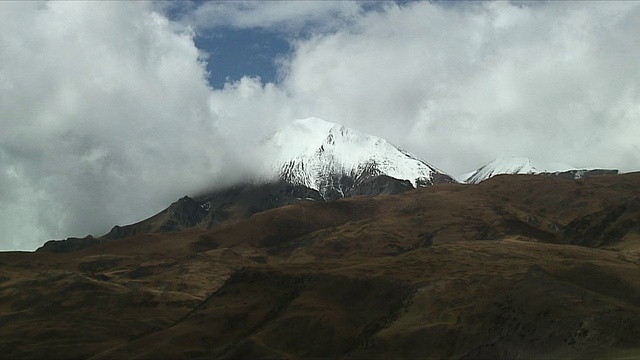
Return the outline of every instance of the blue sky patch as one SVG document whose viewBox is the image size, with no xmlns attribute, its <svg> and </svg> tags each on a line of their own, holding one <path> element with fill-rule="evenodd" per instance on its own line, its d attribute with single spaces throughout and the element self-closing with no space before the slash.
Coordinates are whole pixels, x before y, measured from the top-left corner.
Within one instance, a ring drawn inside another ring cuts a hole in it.
<svg viewBox="0 0 640 360">
<path fill-rule="evenodd" d="M 263 82 L 277 82 L 277 72 L 276 59 L 290 53 L 291 49 L 289 42 L 281 37 L 269 32 L 257 29 L 226 29 L 222 31 L 218 31 L 207 34 L 196 36 L 195 43 L 198 48 L 209 55 L 207 69 L 210 73 L 209 80 L 211 86 L 220 90 L 226 82 L 238 80 L 244 76 L 254 77 L 259 76 Z"/>
</svg>

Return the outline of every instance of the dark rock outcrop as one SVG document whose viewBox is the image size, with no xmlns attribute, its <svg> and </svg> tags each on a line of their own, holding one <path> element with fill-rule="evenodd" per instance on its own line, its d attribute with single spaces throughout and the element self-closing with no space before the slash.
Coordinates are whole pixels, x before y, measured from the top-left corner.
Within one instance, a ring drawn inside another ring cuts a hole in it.
<svg viewBox="0 0 640 360">
<path fill-rule="evenodd" d="M 351 196 L 363 195 L 370 196 L 374 196 L 394 194 L 399 194 L 414 189 L 410 181 L 406 180 L 401 180 L 384 175 L 380 175 L 375 177 L 366 179 L 357 184 L 350 193 Z"/>
<path fill-rule="evenodd" d="M 369 196 L 376 196 L 394 194 L 398 194 L 415 189 L 410 181 L 397 179 L 386 175 L 366 175 L 356 179 L 349 176 L 343 175 L 334 177 L 324 185 L 320 192 L 326 201 L 336 200 L 353 196 L 358 196 L 362 195 Z M 434 184 L 431 183 L 419 185 L 422 186 L 428 186 Z"/>
<path fill-rule="evenodd" d="M 105 240 L 88 235 L 87 237 L 81 238 L 70 237 L 65 240 L 52 240 L 48 241 L 42 246 L 35 251 L 38 252 L 64 253 L 68 253 L 76 251 L 99 244 Z"/>
<path fill-rule="evenodd" d="M 103 238 L 110 239 L 117 239 L 144 233 L 179 231 L 199 224 L 208 214 L 208 210 L 205 203 L 201 201 L 197 201 L 187 196 L 173 203 L 166 209 L 150 218 L 135 224 L 124 226 L 114 226 L 111 231 L 103 236 Z"/>
</svg>

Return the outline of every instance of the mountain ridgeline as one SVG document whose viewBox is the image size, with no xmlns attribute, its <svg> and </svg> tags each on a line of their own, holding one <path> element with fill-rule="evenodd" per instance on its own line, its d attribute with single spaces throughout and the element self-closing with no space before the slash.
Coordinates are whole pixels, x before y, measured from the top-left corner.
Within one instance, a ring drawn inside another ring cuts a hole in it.
<svg viewBox="0 0 640 360">
<path fill-rule="evenodd" d="M 269 182 L 252 181 L 210 192 L 194 198 L 186 196 L 172 204 L 166 209 L 148 219 L 130 225 L 113 227 L 111 231 L 98 239 L 90 238 L 69 238 L 67 246 L 60 240 L 51 240 L 36 251 L 54 251 L 63 252 L 80 247 L 98 244 L 100 239 L 119 239 L 139 234 L 175 231 L 196 227 L 208 229 L 247 218 L 255 213 L 299 202 L 316 201 L 328 201 L 360 195 L 373 196 L 395 194 L 430 185 L 457 182 L 454 178 L 408 152 L 398 148 L 383 139 L 317 118 L 309 118 L 295 121 L 266 140 L 266 146 L 276 155 L 270 167 L 273 173 Z"/>
<path fill-rule="evenodd" d="M 347 127 L 317 118 L 307 118 L 293 122 L 266 140 L 265 145 L 275 156 L 270 165 L 273 180 L 268 182 L 252 181 L 209 192 L 193 198 L 186 196 L 170 205 L 167 209 L 145 220 L 129 225 L 113 227 L 110 232 L 100 237 L 70 238 L 66 240 L 51 240 L 36 251 L 67 252 L 98 244 L 105 240 L 115 240 L 140 234 L 179 231 L 193 227 L 208 229 L 246 219 L 256 213 L 300 202 L 322 202 L 363 195 L 370 196 L 397 194 L 417 188 L 434 185 L 460 183 L 456 179 L 416 156 L 391 144 L 385 140 Z M 575 180 L 592 176 L 615 175 L 619 171 L 607 169 L 578 169 L 565 165 L 554 165 L 550 167 L 534 166 L 529 158 L 510 157 L 497 159 L 462 177 L 467 184 L 477 184 L 497 175 L 510 174 L 534 174 Z M 560 170 L 538 170 L 543 168 Z"/>
</svg>

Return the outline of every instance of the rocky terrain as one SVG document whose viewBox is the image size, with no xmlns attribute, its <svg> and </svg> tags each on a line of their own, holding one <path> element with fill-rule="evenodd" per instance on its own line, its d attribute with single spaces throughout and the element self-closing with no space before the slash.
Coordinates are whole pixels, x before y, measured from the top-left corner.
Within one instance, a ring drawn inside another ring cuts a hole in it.
<svg viewBox="0 0 640 360">
<path fill-rule="evenodd" d="M 368 184 L 379 196 L 359 196 L 328 202 L 306 189 L 274 184 L 270 192 L 241 188 L 193 199 L 185 197 L 154 217 L 135 225 L 113 229 L 106 237 L 78 239 L 46 245 L 35 253 L 0 252 L 0 353 L 7 358 L 89 358 L 98 359 L 149 358 L 422 358 L 434 359 L 593 358 L 632 359 L 640 352 L 640 172 L 611 176 L 596 176 L 578 180 L 535 175 L 498 175 L 476 185 L 444 184 L 404 191 L 400 181 Z"/>
</svg>

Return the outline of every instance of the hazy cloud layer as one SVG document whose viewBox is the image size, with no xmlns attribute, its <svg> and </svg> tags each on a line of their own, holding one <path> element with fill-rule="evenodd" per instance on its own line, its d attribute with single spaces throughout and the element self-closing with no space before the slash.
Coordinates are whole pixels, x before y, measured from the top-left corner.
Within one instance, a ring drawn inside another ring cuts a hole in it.
<svg viewBox="0 0 640 360">
<path fill-rule="evenodd" d="M 182 21 L 187 23 L 200 31 L 213 31 L 226 28 L 247 29 L 258 28 L 280 33 L 286 32 L 293 33 L 298 33 L 309 30 L 318 31 L 330 31 L 338 29 L 361 15 L 365 7 L 373 7 L 363 2 L 343 1 L 209 1 L 197 6 L 183 7 L 179 13 Z"/>
<path fill-rule="evenodd" d="M 178 2 L 163 8 L 141 2 L 31 2 L 0 3 L 0 227 L 3 231 L 0 249 L 34 249 L 47 239 L 105 233 L 112 225 L 130 223 L 158 211 L 182 195 L 249 177 L 262 158 L 255 144 L 291 119 L 316 116 L 385 137 L 453 175 L 465 173 L 499 156 L 516 155 L 583 166 L 609 166 L 627 171 L 639 169 L 640 101 L 640 49 L 635 45 L 640 28 L 640 5 L 635 2 L 588 2 L 514 3 L 502 2 L 378 4 L 371 10 L 356 2 L 305 2 L 285 7 L 281 2 L 206 2 L 201 5 Z M 306 28 L 305 38 L 292 39 L 294 52 L 287 58 L 278 60 L 282 80 L 277 84 L 265 84 L 255 78 L 246 78 L 215 91 L 207 85 L 203 55 L 194 45 L 194 31 L 226 27 L 297 33 Z M 172 22 L 161 13 L 178 13 Z"/>
</svg>

